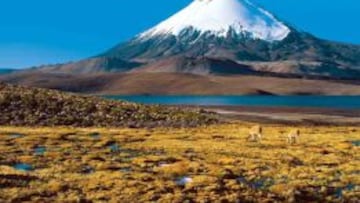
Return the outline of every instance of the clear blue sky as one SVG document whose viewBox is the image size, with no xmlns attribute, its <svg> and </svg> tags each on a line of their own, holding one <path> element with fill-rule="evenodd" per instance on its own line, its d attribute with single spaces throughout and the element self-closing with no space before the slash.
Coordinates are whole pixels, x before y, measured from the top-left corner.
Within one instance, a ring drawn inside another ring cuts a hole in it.
<svg viewBox="0 0 360 203">
<path fill-rule="evenodd" d="M 3 0 L 0 5 L 0 67 L 10 67 L 17 68 L 35 65 L 70 61 L 98 54 L 120 42 L 129 39 L 134 35 L 154 25 L 188 4 L 192 0 L 68 0 Z M 360 0 L 252 0 L 274 13 L 283 20 L 301 29 L 312 33 L 320 37 L 333 40 L 360 44 Z"/>
</svg>

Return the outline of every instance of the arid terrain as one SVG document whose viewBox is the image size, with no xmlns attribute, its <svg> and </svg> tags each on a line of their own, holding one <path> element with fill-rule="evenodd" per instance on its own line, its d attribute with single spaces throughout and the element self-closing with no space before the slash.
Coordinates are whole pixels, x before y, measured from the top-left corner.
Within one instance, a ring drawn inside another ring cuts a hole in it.
<svg viewBox="0 0 360 203">
<path fill-rule="evenodd" d="M 260 143 L 246 141 L 248 130 L 254 123 L 235 122 L 231 124 L 192 128 L 167 128 L 145 129 L 111 128 L 72 128 L 66 127 L 44 128 L 0 127 L 0 196 L 1 202 L 125 202 L 238 202 L 358 202 L 360 197 L 360 178 L 359 174 L 360 156 L 360 128 L 348 126 L 339 127 L 305 126 L 298 127 L 302 133 L 298 142 L 292 145 L 286 143 L 286 134 L 295 127 L 287 125 L 264 125 L 264 140 Z"/>
<path fill-rule="evenodd" d="M 360 85 L 359 81 L 353 80 L 338 80 L 287 78 L 264 76 L 236 75 L 232 76 L 199 75 L 179 73 L 114 73 L 92 74 L 59 74 L 40 72 L 22 72 L 14 74 L 0 76 L 0 81 L 34 87 L 39 87 L 55 89 L 66 91 L 93 94 L 111 95 L 122 94 L 150 94 L 167 95 L 171 94 L 188 95 L 270 95 L 360 95 Z"/>
<path fill-rule="evenodd" d="M 248 106 L 202 106 L 205 110 L 218 113 L 224 117 L 230 119 L 252 122 L 276 124 L 293 125 L 301 125 L 322 126 L 326 125 L 331 126 L 360 126 L 360 109 L 342 109 L 340 108 L 336 109 L 332 108 L 296 107 L 270 107 Z"/>
</svg>

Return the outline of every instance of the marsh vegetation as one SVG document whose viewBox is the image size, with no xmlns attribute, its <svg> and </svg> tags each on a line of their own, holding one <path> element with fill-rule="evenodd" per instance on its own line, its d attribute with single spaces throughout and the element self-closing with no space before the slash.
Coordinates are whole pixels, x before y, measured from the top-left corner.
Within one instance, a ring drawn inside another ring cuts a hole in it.
<svg viewBox="0 0 360 203">
<path fill-rule="evenodd" d="M 30 201 L 47 202 L 99 202 L 103 201 L 126 202 L 210 202 L 214 201 L 269 202 L 358 202 L 360 195 L 360 149 L 357 144 L 360 139 L 360 128 L 353 127 L 303 126 L 295 127 L 301 131 L 301 136 L 296 143 L 288 144 L 288 135 L 294 128 L 290 126 L 278 125 L 262 125 L 263 135 L 261 142 L 248 142 L 249 129 L 256 124 L 246 123 L 234 123 L 192 128 L 165 128 L 143 129 L 117 128 L 82 128 L 60 127 L 50 128 L 0 127 L 0 199 L 10 202 Z"/>
</svg>

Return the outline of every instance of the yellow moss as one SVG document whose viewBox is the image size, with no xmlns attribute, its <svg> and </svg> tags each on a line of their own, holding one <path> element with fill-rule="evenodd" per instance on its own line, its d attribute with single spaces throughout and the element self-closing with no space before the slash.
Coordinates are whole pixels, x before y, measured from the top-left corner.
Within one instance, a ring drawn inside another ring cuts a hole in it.
<svg viewBox="0 0 360 203">
<path fill-rule="evenodd" d="M 190 164 L 190 163 L 181 161 L 183 162 L 180 162 L 163 166 L 164 167 L 158 167 L 157 170 L 166 176 L 173 177 L 186 175 L 189 171 L 191 167 Z"/>
<path fill-rule="evenodd" d="M 19 197 L 36 201 L 73 202 L 87 200 L 98 202 L 185 202 L 189 200 L 197 202 L 213 202 L 226 201 L 235 202 L 240 199 L 249 202 L 264 202 L 289 201 L 306 190 L 315 202 L 335 201 L 336 196 L 330 192 L 345 188 L 343 192 L 343 201 L 350 201 L 359 197 L 360 177 L 360 148 L 353 145 L 353 141 L 360 140 L 360 128 L 352 127 L 306 126 L 298 127 L 302 133 L 299 142 L 294 145 L 288 145 L 285 136 L 293 127 L 280 125 L 264 125 L 264 140 L 260 143 L 251 143 L 246 140 L 249 128 L 257 124 L 247 123 L 235 123 L 187 129 L 159 128 L 155 129 L 101 128 L 69 128 L 65 127 L 49 128 L 26 128 L 0 127 L 0 136 L 5 136 L 0 141 L 0 183 L 9 187 L 0 186 L 0 197 L 6 201 L 12 201 Z M 31 164 L 36 170 L 28 172 L 15 170 L 12 165 L 19 162 Z M 34 155 L 33 146 L 46 146 L 46 152 L 42 155 Z M 175 182 L 182 177 L 189 177 L 191 181 L 182 186 Z M 7 136 L 12 133 L 23 134 L 25 137 L 12 139 Z M 109 146 L 112 142 L 119 145 L 119 150 L 111 150 Z M 99 134 L 96 138 L 89 135 L 95 132 Z M 296 199 L 299 203 L 302 199 Z"/>
</svg>

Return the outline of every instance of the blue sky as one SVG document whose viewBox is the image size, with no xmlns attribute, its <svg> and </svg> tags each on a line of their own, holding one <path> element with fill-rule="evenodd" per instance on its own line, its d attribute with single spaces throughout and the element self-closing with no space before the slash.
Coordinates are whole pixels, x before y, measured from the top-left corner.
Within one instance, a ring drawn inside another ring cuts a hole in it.
<svg viewBox="0 0 360 203">
<path fill-rule="evenodd" d="M 5 0 L 0 3 L 0 67 L 7 67 L 18 68 L 36 65 L 71 61 L 95 55 L 113 46 L 154 25 L 188 4 L 192 0 L 68 0 Z M 252 0 L 274 13 L 280 18 L 302 30 L 310 32 L 320 37 L 332 40 L 360 44 L 360 0 Z"/>
</svg>

